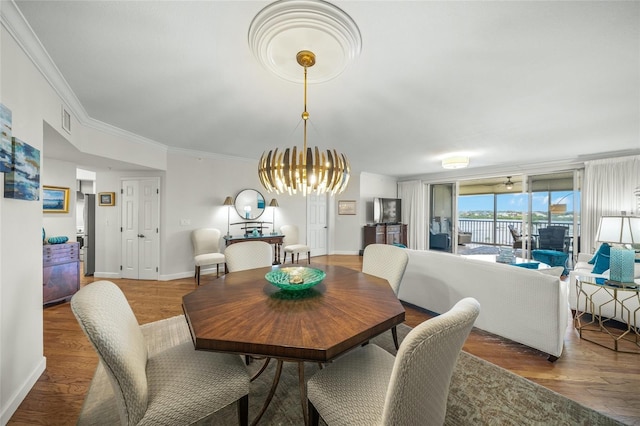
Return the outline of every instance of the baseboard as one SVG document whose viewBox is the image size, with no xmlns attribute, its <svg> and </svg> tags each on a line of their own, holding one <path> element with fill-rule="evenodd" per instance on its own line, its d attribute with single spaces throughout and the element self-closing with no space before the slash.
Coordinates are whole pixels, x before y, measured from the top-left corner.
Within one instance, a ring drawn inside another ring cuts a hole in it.
<svg viewBox="0 0 640 426">
<path fill-rule="evenodd" d="M 46 357 L 43 356 L 41 360 L 31 374 L 17 391 L 9 400 L 4 408 L 3 408 L 0 419 L 0 424 L 5 425 L 7 424 L 12 416 L 26 397 L 46 368 Z"/>
<path fill-rule="evenodd" d="M 94 277 L 98 278 L 115 279 L 119 279 L 123 276 L 119 273 L 99 272 L 95 272 L 93 275 Z"/>
<path fill-rule="evenodd" d="M 332 253 L 330 254 L 341 255 L 358 255 L 360 251 L 356 250 L 354 251 L 335 251 Z"/>
<path fill-rule="evenodd" d="M 195 280 L 194 276 L 195 274 L 193 270 L 188 272 L 181 272 L 172 274 L 168 274 L 160 275 L 158 279 L 160 281 L 169 281 L 178 279 L 191 278 Z M 215 266 L 201 269 L 201 276 L 213 274 L 216 275 L 216 268 Z M 220 266 L 220 275 L 224 275 L 224 266 L 222 263 Z"/>
</svg>

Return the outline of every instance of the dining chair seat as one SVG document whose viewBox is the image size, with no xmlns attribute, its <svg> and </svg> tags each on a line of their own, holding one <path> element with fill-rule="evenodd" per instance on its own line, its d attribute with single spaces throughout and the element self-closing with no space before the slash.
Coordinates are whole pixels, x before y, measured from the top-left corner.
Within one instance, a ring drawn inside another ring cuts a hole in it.
<svg viewBox="0 0 640 426">
<path fill-rule="evenodd" d="M 308 245 L 299 243 L 299 232 L 297 226 L 293 225 L 285 225 L 281 227 L 281 231 L 284 236 L 283 247 L 283 251 L 285 255 L 284 264 L 289 253 L 291 256 L 291 263 L 294 263 L 294 255 L 295 257 L 295 263 L 299 263 L 299 257 L 301 253 L 306 253 L 308 262 L 310 265 L 310 248 Z"/>
</svg>

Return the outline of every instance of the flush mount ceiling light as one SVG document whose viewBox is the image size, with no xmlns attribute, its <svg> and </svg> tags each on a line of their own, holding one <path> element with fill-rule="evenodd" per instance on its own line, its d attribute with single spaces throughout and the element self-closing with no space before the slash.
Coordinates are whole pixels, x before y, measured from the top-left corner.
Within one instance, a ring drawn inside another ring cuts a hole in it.
<svg viewBox="0 0 640 426">
<path fill-rule="evenodd" d="M 346 189 L 350 174 L 350 163 L 344 154 L 339 154 L 335 149 L 320 153 L 318 146 L 313 149 L 307 146 L 307 124 L 309 117 L 307 110 L 307 69 L 315 64 L 316 58 L 313 52 L 304 50 L 297 53 L 296 57 L 298 64 L 304 68 L 304 109 L 302 116 L 304 127 L 303 149 L 298 153 L 297 147 L 287 148 L 282 153 L 276 149 L 262 154 L 258 164 L 258 172 L 261 183 L 267 191 L 279 193 L 286 192 L 293 194 L 300 190 L 303 195 L 316 191 L 319 195 L 328 192 L 332 194 L 341 193 Z"/>
<path fill-rule="evenodd" d="M 258 61 L 267 69 L 285 80 L 301 83 L 302 77 L 293 54 L 303 50 L 312 51 L 321 61 L 314 69 L 313 76 L 309 78 L 309 83 L 324 82 L 336 77 L 360 54 L 362 46 L 361 35 L 357 25 L 347 13 L 332 4 L 321 0 L 281 0 L 268 5 L 257 14 L 250 24 L 248 35 L 249 47 Z"/>
<path fill-rule="evenodd" d="M 446 169 L 455 169 L 464 168 L 468 166 L 469 162 L 469 157 L 463 156 L 452 156 L 454 157 L 449 157 L 442 160 L 442 167 Z"/>
</svg>

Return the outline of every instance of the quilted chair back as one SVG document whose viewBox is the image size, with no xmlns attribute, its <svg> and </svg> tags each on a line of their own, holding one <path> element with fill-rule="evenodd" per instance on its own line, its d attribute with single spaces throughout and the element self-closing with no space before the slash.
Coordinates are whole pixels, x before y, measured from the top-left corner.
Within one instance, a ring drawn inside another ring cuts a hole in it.
<svg viewBox="0 0 640 426">
<path fill-rule="evenodd" d="M 97 281 L 82 288 L 72 297 L 71 308 L 81 327 L 98 353 L 99 358 L 105 368 L 115 395 L 122 425 L 136 425 L 142 418 L 147 410 L 148 396 L 148 387 L 146 373 L 146 367 L 148 354 L 145 340 L 138 323 L 123 293 L 114 283 L 107 281 Z"/>
<path fill-rule="evenodd" d="M 396 357 L 385 401 L 382 425 L 444 425 L 450 381 L 460 351 L 480 311 L 480 304 L 474 298 L 464 298 L 447 312 L 424 322 L 412 330 L 403 341 Z"/>
<path fill-rule="evenodd" d="M 380 244 L 370 244 L 365 249 L 363 255 L 363 263 L 362 272 L 382 278 L 387 280 L 391 286 L 396 296 L 399 290 L 401 281 L 405 271 L 408 261 L 408 255 L 404 249 L 392 245 Z"/>
<path fill-rule="evenodd" d="M 192 231 L 191 236 L 192 245 L 193 245 L 194 256 L 211 253 L 219 253 L 219 242 L 221 233 L 218 229 L 212 228 L 200 228 Z"/>
<path fill-rule="evenodd" d="M 273 261 L 273 253 L 271 245 L 263 241 L 249 241 L 247 242 L 235 243 L 230 245 L 226 248 L 224 253 L 226 258 L 227 267 L 229 272 L 234 272 L 263 267 L 271 266 Z"/>
<path fill-rule="evenodd" d="M 294 245 L 299 243 L 299 231 L 297 226 L 293 225 L 283 225 L 280 229 L 284 237 L 283 242 L 283 246 L 287 246 Z"/>
</svg>

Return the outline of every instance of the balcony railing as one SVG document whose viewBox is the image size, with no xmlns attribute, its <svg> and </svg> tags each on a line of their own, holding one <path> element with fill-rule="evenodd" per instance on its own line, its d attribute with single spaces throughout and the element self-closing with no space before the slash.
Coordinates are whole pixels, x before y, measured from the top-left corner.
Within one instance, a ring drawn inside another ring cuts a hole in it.
<svg viewBox="0 0 640 426">
<path fill-rule="evenodd" d="M 512 225 L 521 233 L 522 222 L 515 220 L 500 220 L 494 221 L 490 219 L 459 219 L 459 232 L 471 232 L 471 243 L 490 245 L 512 245 L 514 241 L 508 226 Z M 532 222 L 532 234 L 537 235 L 539 229 L 549 226 L 565 226 L 569 228 L 568 233 L 569 236 L 577 235 L 574 232 L 573 222 L 558 221 L 546 222 Z M 494 238 L 494 229 L 495 231 L 495 241 Z"/>
</svg>

